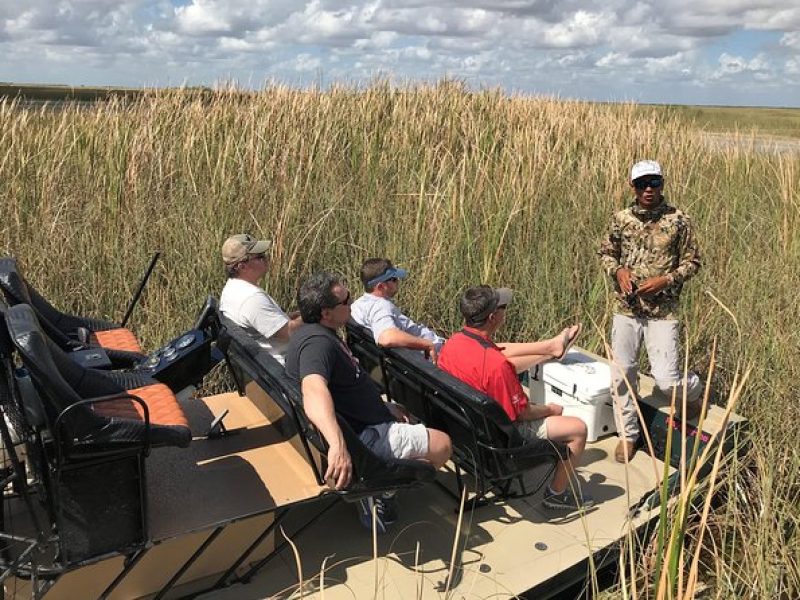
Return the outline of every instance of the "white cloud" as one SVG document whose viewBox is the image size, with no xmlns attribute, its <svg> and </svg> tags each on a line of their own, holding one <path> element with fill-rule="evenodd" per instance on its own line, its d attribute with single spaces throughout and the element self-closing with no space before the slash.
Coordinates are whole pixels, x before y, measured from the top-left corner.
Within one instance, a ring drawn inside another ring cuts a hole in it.
<svg viewBox="0 0 800 600">
<path fill-rule="evenodd" d="M 712 76 L 715 78 L 721 78 L 748 73 L 754 74 L 760 78 L 765 78 L 770 75 L 771 67 L 769 62 L 765 56 L 760 54 L 749 60 L 743 57 L 724 53 L 719 56 L 719 67 Z"/>
<path fill-rule="evenodd" d="M 795 31 L 786 33 L 781 37 L 780 44 L 785 47 L 796 51 L 800 51 L 800 31 Z"/>
<path fill-rule="evenodd" d="M 573 48 L 596 45 L 613 23 L 613 18 L 610 14 L 596 13 L 591 13 L 584 11 L 578 11 L 562 22 L 546 29 L 544 39 L 550 46 L 564 48 Z"/>
<path fill-rule="evenodd" d="M 322 66 L 322 62 L 318 57 L 314 57 L 308 54 L 299 54 L 294 61 L 294 69 L 299 72 L 308 72 L 317 70 Z"/>
</svg>

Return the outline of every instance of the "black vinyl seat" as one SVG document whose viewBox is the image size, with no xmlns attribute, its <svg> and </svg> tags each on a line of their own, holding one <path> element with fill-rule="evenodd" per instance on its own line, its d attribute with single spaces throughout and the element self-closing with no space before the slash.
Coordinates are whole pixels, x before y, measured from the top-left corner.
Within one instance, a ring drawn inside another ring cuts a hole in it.
<svg viewBox="0 0 800 600">
<path fill-rule="evenodd" d="M 15 466 L 17 482 L 25 481 L 30 474 L 46 509 L 49 523 L 40 522 L 36 509 L 28 502 L 30 515 L 39 539 L 54 543 L 57 550 L 55 562 L 57 570 L 112 552 L 128 553 L 142 548 L 148 537 L 147 489 L 145 460 L 153 446 L 189 446 L 192 438 L 187 420 L 174 395 L 167 386 L 140 373 L 130 372 L 120 373 L 95 371 L 76 363 L 43 332 L 32 306 L 20 304 L 7 308 L 0 302 L 0 355 L 8 389 L 2 391 L 2 408 L 27 451 L 26 466 Z"/>
<path fill-rule="evenodd" d="M 457 468 L 463 469 L 476 479 L 478 501 L 491 492 L 500 497 L 527 495 L 523 480 L 525 473 L 543 464 L 555 467 L 557 460 L 568 457 L 567 445 L 546 440 L 525 440 L 503 409 L 495 400 L 435 366 L 418 351 L 402 348 L 381 348 L 374 344 L 369 330 L 351 322 L 347 326 L 348 342 L 355 356 L 361 360 L 363 348 L 368 348 L 372 357 L 377 353 L 381 357 L 383 374 L 386 379 L 388 397 L 406 407 L 411 413 L 429 426 L 442 430 L 450 435 L 453 446 L 453 460 Z M 516 481 L 522 489 L 512 493 L 512 486 Z"/>
<path fill-rule="evenodd" d="M 381 377 L 381 381 L 376 381 L 384 394 L 386 389 L 384 384 L 386 377 L 381 349 L 376 343 L 371 330 L 350 320 L 346 327 L 346 333 L 347 343 L 354 355 L 358 357 L 360 365 L 364 371 L 373 375 L 374 380 L 376 373 L 380 373 Z"/>
<path fill-rule="evenodd" d="M 63 350 L 70 351 L 90 346 L 101 347 L 108 355 L 114 365 L 120 368 L 128 368 L 145 358 L 140 345 L 131 331 L 115 323 L 96 318 L 77 316 L 59 311 L 42 296 L 25 280 L 15 258 L 3 256 L 0 260 L 0 286 L 9 305 L 28 304 L 35 310 L 41 327 L 52 340 Z"/>
<path fill-rule="evenodd" d="M 298 383 L 291 379 L 280 364 L 248 335 L 246 331 L 222 315 L 217 345 L 224 353 L 242 394 L 249 383 L 254 382 L 274 400 L 285 414 L 291 418 L 294 427 L 304 444 L 310 461 L 317 467 L 308 444 L 315 447 L 324 459 L 327 455 L 327 443 L 307 417 L 303 409 L 301 391 Z M 416 460 L 384 459 L 377 456 L 367 449 L 346 421 L 337 414 L 338 421 L 353 462 L 353 480 L 347 489 L 337 492 L 346 500 L 355 500 L 385 491 L 418 486 L 433 481 L 435 477 L 435 469 L 429 464 Z M 321 474 L 317 469 L 317 477 L 320 484 L 324 483 Z"/>
<path fill-rule="evenodd" d="M 68 461 L 85 457 L 104 455 L 130 448 L 143 448 L 145 455 L 152 446 L 170 446 L 187 447 L 191 440 L 191 432 L 186 419 L 174 395 L 165 385 L 139 373 L 107 374 L 84 367 L 71 360 L 42 330 L 33 309 L 28 304 L 18 304 L 7 309 L 5 317 L 8 334 L 33 382 L 37 393 L 41 399 L 49 429 L 56 440 L 63 459 Z"/>
</svg>

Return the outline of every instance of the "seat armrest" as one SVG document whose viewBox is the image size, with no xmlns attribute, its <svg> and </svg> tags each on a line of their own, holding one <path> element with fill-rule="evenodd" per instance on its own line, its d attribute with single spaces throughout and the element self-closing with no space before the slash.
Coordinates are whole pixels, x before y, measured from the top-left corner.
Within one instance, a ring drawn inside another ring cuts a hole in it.
<svg viewBox="0 0 800 600">
<path fill-rule="evenodd" d="M 131 400 L 140 405 L 142 409 L 144 425 L 142 437 L 138 440 L 134 439 L 129 440 L 131 446 L 135 447 L 139 444 L 146 457 L 150 451 L 150 422 L 149 409 L 146 403 L 139 397 L 128 393 L 117 394 L 81 400 L 70 405 L 59 414 L 54 423 L 53 432 L 56 439 L 56 444 L 58 455 L 58 464 L 62 464 L 65 457 L 63 453 L 65 447 L 73 447 L 80 443 L 80 437 L 71 436 L 71 441 L 66 442 L 66 436 L 62 435 L 62 430 L 66 425 L 65 420 L 72 416 L 79 407 L 84 407 L 121 400 Z M 93 457 L 99 455 L 105 456 L 130 451 L 130 446 L 123 449 L 113 448 L 90 453 Z M 101 443 L 102 432 L 89 431 L 88 433 L 98 439 L 90 443 Z"/>
</svg>

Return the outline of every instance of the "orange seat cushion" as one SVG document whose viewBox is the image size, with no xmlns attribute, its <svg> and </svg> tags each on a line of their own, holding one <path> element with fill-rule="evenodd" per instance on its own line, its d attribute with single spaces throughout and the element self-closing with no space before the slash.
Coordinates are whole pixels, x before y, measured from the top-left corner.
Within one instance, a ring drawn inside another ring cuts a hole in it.
<svg viewBox="0 0 800 600">
<path fill-rule="evenodd" d="M 126 391 L 131 395 L 139 397 L 148 407 L 150 423 L 154 425 L 179 426 L 188 427 L 188 421 L 174 394 L 165 384 L 157 383 Z M 93 408 L 97 414 L 107 417 L 114 417 L 133 420 L 144 420 L 144 414 L 141 405 L 133 400 L 127 399 L 121 399 L 94 404 Z"/>
<path fill-rule="evenodd" d="M 132 352 L 143 353 L 140 344 L 132 332 L 126 328 L 118 328 L 109 330 L 92 332 L 90 339 L 92 343 L 106 349 L 115 350 L 120 350 Z"/>
</svg>

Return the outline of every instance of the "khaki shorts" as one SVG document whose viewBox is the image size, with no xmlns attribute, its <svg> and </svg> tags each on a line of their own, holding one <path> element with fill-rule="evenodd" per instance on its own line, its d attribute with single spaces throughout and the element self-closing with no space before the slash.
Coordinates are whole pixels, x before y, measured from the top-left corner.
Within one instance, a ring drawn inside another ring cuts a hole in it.
<svg viewBox="0 0 800 600">
<path fill-rule="evenodd" d="M 422 423 L 414 424 L 395 422 L 387 422 L 365 428 L 359 436 L 362 442 L 373 452 L 380 457 L 388 459 L 394 458 L 403 459 L 421 459 L 427 456 L 429 448 L 427 427 Z"/>
<path fill-rule="evenodd" d="M 526 421 L 516 421 L 515 426 L 522 436 L 524 438 L 528 440 L 543 439 L 549 439 L 547 429 L 546 418 Z"/>
</svg>

